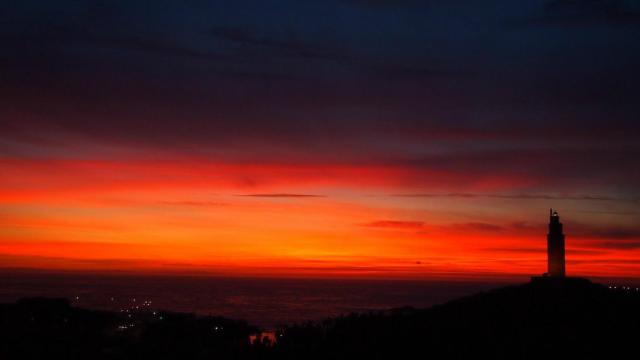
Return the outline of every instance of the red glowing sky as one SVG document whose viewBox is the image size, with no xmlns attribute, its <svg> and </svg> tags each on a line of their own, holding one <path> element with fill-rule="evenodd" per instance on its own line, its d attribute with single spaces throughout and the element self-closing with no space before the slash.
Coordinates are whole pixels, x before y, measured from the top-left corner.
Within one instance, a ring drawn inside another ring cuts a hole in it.
<svg viewBox="0 0 640 360">
<path fill-rule="evenodd" d="M 468 177 L 434 171 L 389 166 L 316 164 L 310 165 L 217 163 L 200 159 L 172 159 L 162 160 L 48 160 L 2 159 L 0 249 L 4 267 L 167 272 L 203 272 L 221 275 L 276 276 L 328 276 L 435 278 L 537 274 L 545 271 L 545 237 L 548 206 L 559 208 L 567 234 L 568 272 L 579 275 L 632 277 L 639 273 L 638 255 L 633 201 L 570 195 L 525 195 L 517 191 L 527 179 Z"/>
</svg>

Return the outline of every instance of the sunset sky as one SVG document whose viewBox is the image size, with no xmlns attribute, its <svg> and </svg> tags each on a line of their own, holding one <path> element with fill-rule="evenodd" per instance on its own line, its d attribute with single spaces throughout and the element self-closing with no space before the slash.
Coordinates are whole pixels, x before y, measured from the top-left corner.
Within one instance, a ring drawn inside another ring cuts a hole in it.
<svg viewBox="0 0 640 360">
<path fill-rule="evenodd" d="M 567 271 L 569 275 L 640 278 L 640 2 L 628 0 L 416 1 L 409 0 L 243 1 L 25 1 L 1 5 L 0 29 L 0 267 L 95 271 L 206 273 L 233 276 L 433 278 L 444 279 L 535 275 L 546 271 L 546 225 L 550 206 L 559 211 L 567 238 Z"/>
</svg>

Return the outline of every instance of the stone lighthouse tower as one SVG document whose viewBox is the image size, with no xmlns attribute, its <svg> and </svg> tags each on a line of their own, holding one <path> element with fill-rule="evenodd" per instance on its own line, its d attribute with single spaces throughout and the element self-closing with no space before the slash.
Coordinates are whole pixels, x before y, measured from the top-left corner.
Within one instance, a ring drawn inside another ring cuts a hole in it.
<svg viewBox="0 0 640 360">
<path fill-rule="evenodd" d="M 548 276 L 553 277 L 565 277 L 565 237 L 563 233 L 563 226 L 560 221 L 558 213 L 550 208 L 550 217 L 549 230 L 547 238 L 548 262 Z"/>
</svg>

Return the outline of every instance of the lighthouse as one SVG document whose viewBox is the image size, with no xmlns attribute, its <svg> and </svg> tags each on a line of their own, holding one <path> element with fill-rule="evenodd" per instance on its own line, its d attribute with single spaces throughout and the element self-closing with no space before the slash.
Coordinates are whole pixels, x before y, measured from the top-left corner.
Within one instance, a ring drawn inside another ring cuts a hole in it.
<svg viewBox="0 0 640 360">
<path fill-rule="evenodd" d="M 563 233 L 563 226 L 557 212 L 550 209 L 550 214 L 549 231 L 547 237 L 548 270 L 548 276 L 553 277 L 565 277 L 565 237 Z"/>
</svg>

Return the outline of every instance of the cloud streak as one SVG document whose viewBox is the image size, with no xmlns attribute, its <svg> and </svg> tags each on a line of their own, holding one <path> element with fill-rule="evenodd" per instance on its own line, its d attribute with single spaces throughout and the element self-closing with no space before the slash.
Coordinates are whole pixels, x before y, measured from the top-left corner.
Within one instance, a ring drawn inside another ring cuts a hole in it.
<svg viewBox="0 0 640 360">
<path fill-rule="evenodd" d="M 636 199 L 631 199 L 617 198 L 599 195 L 561 195 L 539 194 L 502 194 L 480 193 L 413 193 L 411 194 L 393 194 L 393 196 L 401 197 L 434 198 L 440 197 L 463 198 L 491 198 L 502 199 L 525 200 L 566 200 L 589 201 L 636 201 Z"/>
<path fill-rule="evenodd" d="M 248 197 L 267 198 L 321 198 L 326 197 L 325 195 L 311 194 L 307 194 L 285 193 L 256 193 L 254 194 L 241 194 L 236 196 Z"/>
<path fill-rule="evenodd" d="M 201 201 L 185 200 L 180 201 L 164 201 L 160 202 L 160 204 L 172 206 L 182 206 L 203 207 L 218 207 L 229 206 L 228 203 L 213 201 Z"/>
<path fill-rule="evenodd" d="M 362 224 L 362 226 L 374 228 L 391 229 L 399 229 L 412 230 L 421 229 L 424 227 L 424 223 L 419 221 L 410 221 L 388 220 L 379 220 L 377 221 L 373 221 L 369 223 Z"/>
<path fill-rule="evenodd" d="M 632 240 L 634 241 L 611 241 L 597 242 L 593 245 L 596 247 L 608 249 L 632 250 L 636 250 L 640 249 L 640 241 Z"/>
</svg>

